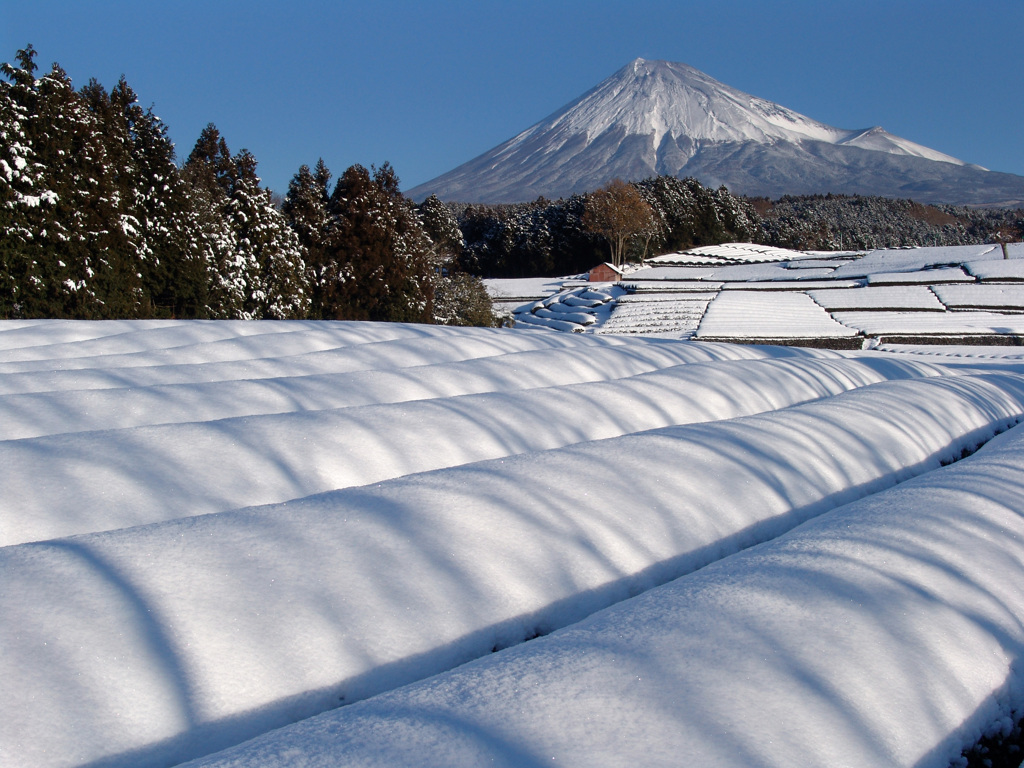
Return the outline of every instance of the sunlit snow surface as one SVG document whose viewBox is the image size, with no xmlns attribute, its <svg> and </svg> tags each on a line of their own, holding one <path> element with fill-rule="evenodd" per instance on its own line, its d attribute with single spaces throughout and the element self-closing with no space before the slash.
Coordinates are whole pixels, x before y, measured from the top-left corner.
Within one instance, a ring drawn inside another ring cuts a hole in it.
<svg viewBox="0 0 1024 768">
<path fill-rule="evenodd" d="M 1007 351 L 936 348 L 926 355 L 724 345 L 624 336 L 350 323 L 113 322 L 0 321 L 0 764 L 7 766 L 168 766 L 198 758 L 201 765 L 775 765 L 942 766 L 986 726 L 1022 703 L 1024 447 L 1013 426 L 1024 416 L 1024 361 Z M 1007 428 L 1007 433 L 966 460 L 955 461 Z"/>
<path fill-rule="evenodd" d="M 578 333 L 659 335 L 668 338 L 771 343 L 800 343 L 865 348 L 913 338 L 914 343 L 995 342 L 1000 334 L 1022 335 L 1020 318 L 1024 311 L 1024 293 L 1021 243 L 885 249 L 862 252 L 803 252 L 739 242 L 697 248 L 650 258 L 645 265 L 628 265 L 620 282 L 581 286 L 580 275 L 547 283 L 539 295 L 537 280 L 489 281 L 489 289 L 502 313 L 520 326 Z M 585 290 L 607 295 L 600 309 L 578 306 L 572 295 Z M 510 290 L 534 297 L 533 302 L 504 302 Z M 922 310 L 943 315 L 922 319 Z M 752 290 L 765 294 L 754 298 Z"/>
</svg>

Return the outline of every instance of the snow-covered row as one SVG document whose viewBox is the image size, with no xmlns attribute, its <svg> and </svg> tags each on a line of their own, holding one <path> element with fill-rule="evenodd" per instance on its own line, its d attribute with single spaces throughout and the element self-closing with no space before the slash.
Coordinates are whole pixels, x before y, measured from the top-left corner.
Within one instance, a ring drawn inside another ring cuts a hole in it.
<svg viewBox="0 0 1024 768">
<path fill-rule="evenodd" d="M 992 312 L 974 311 L 949 312 L 945 313 L 919 312 L 855 311 L 851 312 L 835 312 L 834 317 L 844 325 L 872 336 L 901 335 L 989 335 L 1024 334 L 1024 314 L 1001 314 Z"/>
<path fill-rule="evenodd" d="M 514 315 L 516 323 L 521 323 L 528 327 L 538 326 L 566 332 L 579 333 L 607 317 L 616 296 L 622 293 L 621 289 L 602 284 L 598 285 L 582 286 L 562 291 L 519 309 Z"/>
<path fill-rule="evenodd" d="M 973 282 L 973 278 L 967 274 L 959 267 L 947 267 L 949 268 L 925 269 L 921 271 L 895 272 L 877 272 L 868 274 L 866 278 L 869 285 L 874 286 L 909 284 L 923 284 L 930 285 L 948 283 L 968 283 Z"/>
<path fill-rule="evenodd" d="M 722 290 L 765 291 L 805 291 L 835 289 L 851 289 L 861 287 L 864 282 L 860 280 L 793 280 L 789 281 L 753 281 L 729 283 L 722 284 Z"/>
<path fill-rule="evenodd" d="M 399 368 L 456 361 L 535 349 L 578 348 L 579 344 L 607 347 L 616 341 L 591 339 L 575 342 L 557 336 L 522 338 L 497 329 L 449 328 L 408 324 L 329 322 L 318 325 L 300 321 L 265 322 L 277 332 L 251 332 L 265 323 L 224 322 L 239 327 L 239 333 L 225 332 L 225 338 L 209 340 L 203 332 L 197 337 L 191 321 L 162 321 L 163 327 L 119 335 L 59 344 L 32 344 L 28 338 L 19 340 L 19 348 L 0 353 L 0 385 L 9 393 L 8 378 L 16 382 L 29 373 L 36 373 L 35 383 L 47 381 L 47 376 L 70 378 L 78 371 L 83 377 L 96 370 L 121 369 L 130 385 L 166 384 L 177 380 L 200 381 L 253 378 L 384 368 Z M 171 368 L 180 368 L 185 374 L 176 380 Z M 6 321 L 0 323 L 0 337 L 7 335 L 3 330 Z"/>
<path fill-rule="evenodd" d="M 672 280 L 735 281 L 760 280 L 793 280 L 802 277 L 827 276 L 832 273 L 832 269 L 810 270 L 803 270 L 798 273 L 787 269 L 784 263 L 777 262 L 759 263 L 726 264 L 704 268 L 661 266 L 646 267 L 631 273 L 623 279 L 624 283 Z"/>
<path fill-rule="evenodd" d="M 939 375 L 941 368 L 876 360 L 820 360 L 793 366 L 782 360 L 729 364 L 690 363 L 619 379 L 528 389 L 414 399 L 398 393 L 399 402 L 310 410 L 295 406 L 285 412 L 105 430 L 48 434 L 40 437 L 0 441 L 0 546 L 149 523 L 281 501 L 420 472 L 667 426 L 741 416 L 835 394 L 890 378 Z M 179 410 L 216 411 L 218 405 L 207 403 L 208 386 L 175 389 Z M 139 397 L 126 397 L 143 417 L 168 393 L 152 388 Z M 0 406 L 28 400 L 13 421 L 31 421 L 32 398 L 0 398 Z M 414 372 L 405 371 L 407 382 L 391 380 L 397 393 L 418 391 Z M 59 424 L 60 408 L 55 406 L 39 421 Z M 222 400 L 245 391 L 242 385 L 227 387 Z M 93 396 L 70 401 L 79 406 L 98 400 Z M 106 401 L 108 408 L 117 408 L 117 398 Z"/>
<path fill-rule="evenodd" d="M 943 303 L 950 308 L 1007 309 L 1024 312 L 1024 285 L 975 284 L 971 285 L 953 284 L 955 285 L 937 285 L 932 289 Z M 1002 264 L 1019 262 L 996 262 Z"/>
<path fill-rule="evenodd" d="M 168 385 L 294 378 L 304 376 L 358 372 L 395 371 L 417 377 L 429 366 L 439 367 L 488 358 L 503 368 L 502 361 L 512 361 L 511 355 L 538 353 L 529 369 L 521 369 L 524 377 L 550 374 L 532 369 L 571 366 L 572 357 L 586 362 L 591 356 L 607 362 L 610 370 L 618 370 L 627 360 L 648 358 L 658 366 L 697 360 L 763 358 L 768 352 L 746 352 L 723 346 L 695 348 L 641 340 L 598 339 L 590 336 L 573 339 L 554 334 L 524 336 L 477 328 L 471 333 L 453 333 L 445 338 L 415 337 L 375 341 L 372 334 L 365 336 L 365 343 L 316 352 L 277 355 L 254 341 L 248 357 L 239 358 L 236 352 L 204 344 L 185 344 L 160 362 L 149 361 L 139 364 L 135 356 L 129 356 L 126 367 L 121 367 L 121 356 L 99 352 L 96 357 L 64 357 L 32 362 L 32 368 L 15 372 L 0 371 L 0 395 L 108 388 L 133 389 Z M 538 358 L 555 351 L 566 353 L 549 364 Z M 218 355 L 231 352 L 228 360 L 220 360 Z M 188 336 L 186 323 L 179 328 Z"/>
<path fill-rule="evenodd" d="M 974 262 L 968 262 L 963 266 L 970 274 L 980 280 L 997 280 L 1024 281 L 1024 259 L 1006 259 L 1002 260 L 985 260 Z"/>
<path fill-rule="evenodd" d="M 103 337 L 128 335 L 144 331 L 159 330 L 167 325 L 166 321 L 148 320 L 119 320 L 87 322 L 64 320 L 35 319 L 31 320 L 4 320 L 0 325 L 0 350 L 34 347 L 56 347 L 67 342 L 89 341 Z M 254 323 L 245 324 L 225 321 L 212 324 L 197 322 L 192 332 L 206 339 L 220 339 L 242 334 L 248 326 L 255 333 L 266 333 L 282 327 L 270 322 L 265 329 Z"/>
<path fill-rule="evenodd" d="M 809 254 L 798 251 L 748 243 L 730 243 L 726 244 L 695 247 L 685 253 L 690 254 L 715 257 L 725 260 L 731 260 L 743 262 L 780 262 L 803 258 L 811 258 Z"/>
<path fill-rule="evenodd" d="M 1023 370 L 1016 368 L 1024 358 L 1024 347 L 994 344 L 977 346 L 975 345 L 937 344 L 917 345 L 911 344 L 881 344 L 875 349 L 905 359 L 930 359 L 941 362 L 943 366 L 952 369 L 967 367 L 977 368 Z"/>
<path fill-rule="evenodd" d="M 992 442 L 972 458 L 825 515 L 772 542 L 751 549 L 602 612 L 570 628 L 423 682 L 304 722 L 192 764 L 192 768 L 400 766 L 695 765 L 711 768 L 818 766 L 945 768 L 989 726 L 1024 705 L 1024 591 L 1024 435 L 1021 427 Z"/>
<path fill-rule="evenodd" d="M 452 336 L 438 333 L 438 327 L 380 323 L 368 323 L 365 328 L 356 323 L 319 323 L 307 321 L 274 322 L 218 321 L 98 321 L 87 323 L 74 321 L 47 320 L 25 327 L 0 324 L 0 340 L 3 350 L 0 360 L 0 373 L 28 370 L 44 370 L 58 362 L 61 369 L 158 365 L 172 359 L 176 364 L 219 362 L 325 351 L 403 339 L 426 339 Z"/>
<path fill-rule="evenodd" d="M 804 293 L 770 293 L 750 291 L 722 291 L 709 305 L 696 334 L 696 338 L 836 338 L 857 336 L 857 331 L 834 321 L 825 310 Z"/>
<path fill-rule="evenodd" d="M 807 519 L 952 460 L 1024 415 L 1024 377 L 1005 373 L 884 382 L 826 399 L 741 419 L 663 429 L 407 477 L 289 503 L 0 549 L 0 695 L 7 711 L 0 721 L 0 753 L 18 766 L 161 766 L 204 754 L 320 711 L 426 677 L 520 640 L 578 621 L 589 613 L 777 535 Z M 630 743 L 631 721 L 643 708 L 603 733 Z M 397 717 L 394 733 L 378 733 L 398 749 L 411 744 Z M 560 669 L 539 663 L 523 674 L 562 679 Z M 579 743 L 573 713 L 564 732 Z M 692 710 L 684 705 L 664 714 L 672 719 Z M 516 761 L 515 747 L 500 759 Z"/>
<path fill-rule="evenodd" d="M 533 314 L 538 317 L 560 320 L 582 326 L 592 325 L 596 320 L 595 316 L 589 312 L 583 311 L 561 304 L 554 304 L 549 307 L 543 307 L 533 310 Z"/>
<path fill-rule="evenodd" d="M 999 245 L 983 244 L 979 245 L 928 247 L 918 247 L 906 249 L 882 249 L 871 251 L 862 258 L 838 267 L 834 273 L 835 278 L 862 277 L 877 273 L 916 272 L 922 270 L 930 271 L 936 268 L 962 264 L 968 261 L 975 261 L 1004 258 Z"/>
<path fill-rule="evenodd" d="M 534 313 L 532 310 L 528 312 L 519 312 L 515 314 L 514 319 L 515 323 L 520 324 L 526 328 L 546 328 L 552 330 L 570 333 L 581 333 L 585 330 L 583 325 L 566 320 L 564 320 L 554 317 L 546 317 Z"/>
<path fill-rule="evenodd" d="M 688 293 L 684 294 L 643 294 L 619 299 L 609 319 L 597 329 L 596 333 L 615 334 L 670 334 L 676 338 L 689 338 L 694 334 L 709 303 L 716 295 L 711 293 Z"/>
<path fill-rule="evenodd" d="M 882 286 L 848 289 L 836 289 L 814 290 L 808 292 L 814 301 L 829 311 L 844 310 L 919 310 L 944 311 L 945 307 L 928 286 Z"/>
<path fill-rule="evenodd" d="M 392 343 L 371 345 L 377 366 L 360 370 L 334 372 L 360 358 L 372 365 L 363 347 L 349 354 L 333 353 L 205 365 L 134 368 L 100 368 L 89 371 L 9 374 L 0 379 L 17 394 L 0 394 L 0 440 L 84 431 L 221 419 L 230 417 L 318 410 L 490 392 L 511 391 L 598 381 L 609 381 L 680 364 L 734 358 L 735 352 L 721 345 L 696 347 L 642 343 L 627 347 L 617 344 L 579 348 L 562 346 L 533 348 L 502 353 L 482 340 L 471 345 L 478 356 L 452 362 L 399 366 Z M 260 376 L 247 369 L 243 378 L 227 378 L 231 372 L 258 366 Z M 764 357 L 767 352 L 752 350 L 742 358 Z M 448 347 L 462 347 L 466 354 L 470 345 L 453 341 Z M 291 366 L 303 373 L 286 374 Z"/>
</svg>

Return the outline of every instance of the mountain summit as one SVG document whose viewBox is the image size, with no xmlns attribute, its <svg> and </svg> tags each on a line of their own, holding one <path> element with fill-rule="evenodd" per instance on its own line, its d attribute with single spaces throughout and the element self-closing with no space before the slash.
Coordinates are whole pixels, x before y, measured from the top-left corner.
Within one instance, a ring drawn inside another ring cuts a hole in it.
<svg viewBox="0 0 1024 768">
<path fill-rule="evenodd" d="M 830 126 L 768 101 L 732 88 L 685 64 L 636 59 L 575 101 L 496 148 L 409 192 L 416 200 L 434 194 L 443 199 L 470 202 L 512 202 L 532 200 L 540 196 L 555 198 L 596 189 L 616 177 L 633 180 L 653 175 L 693 176 L 708 186 L 726 185 L 733 193 L 777 197 L 786 194 L 838 193 L 912 197 L 921 201 L 1003 205 L 1024 202 L 1024 177 L 992 172 L 886 132 L 879 127 L 851 131 Z"/>
</svg>

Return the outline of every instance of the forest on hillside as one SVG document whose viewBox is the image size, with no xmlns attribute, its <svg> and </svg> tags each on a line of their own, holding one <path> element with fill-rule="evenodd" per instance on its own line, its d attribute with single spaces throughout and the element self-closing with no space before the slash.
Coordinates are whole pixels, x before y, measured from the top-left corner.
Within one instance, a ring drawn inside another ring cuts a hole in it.
<svg viewBox="0 0 1024 768">
<path fill-rule="evenodd" d="M 443 203 L 433 196 L 417 204 L 403 195 L 392 166 L 350 166 L 336 179 L 322 161 L 298 169 L 282 198 L 261 185 L 255 156 L 244 148 L 234 154 L 214 124 L 204 129 L 187 157 L 179 160 L 165 124 L 140 101 L 124 77 L 109 91 L 94 79 L 77 89 L 59 64 L 41 74 L 31 45 L 0 68 L 0 318 L 129 318 L 346 319 L 485 325 L 496 323 L 481 278 L 578 274 L 603 261 L 639 261 L 656 254 L 730 241 L 747 241 L 799 249 L 830 250 L 1024 240 L 1024 209 L 985 210 L 921 205 L 912 201 L 840 195 L 747 200 L 689 179 L 660 176 L 628 184 L 615 179 L 601 190 L 560 200 L 501 205 Z"/>
</svg>

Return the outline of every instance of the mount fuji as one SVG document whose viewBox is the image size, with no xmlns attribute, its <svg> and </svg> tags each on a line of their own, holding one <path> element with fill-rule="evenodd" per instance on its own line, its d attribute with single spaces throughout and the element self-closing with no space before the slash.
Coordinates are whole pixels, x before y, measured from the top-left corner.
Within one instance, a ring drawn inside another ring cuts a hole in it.
<svg viewBox="0 0 1024 768">
<path fill-rule="evenodd" d="M 726 185 L 734 194 L 774 197 L 790 194 L 842 193 L 911 198 L 919 201 L 980 205 L 1014 205 L 1024 203 L 1024 176 L 990 171 L 889 133 L 880 127 L 856 130 L 838 129 L 724 84 L 685 64 L 636 59 L 575 101 L 497 147 L 443 175 L 409 191 L 409 196 L 418 200 L 432 194 L 449 201 L 499 203 L 561 197 L 594 190 L 614 178 L 636 180 L 655 175 L 691 176 L 710 186 Z"/>
</svg>

